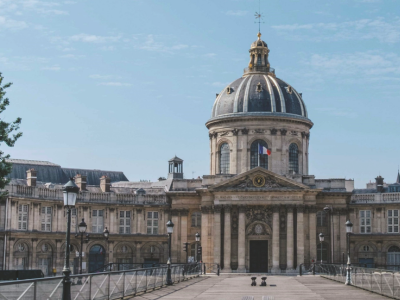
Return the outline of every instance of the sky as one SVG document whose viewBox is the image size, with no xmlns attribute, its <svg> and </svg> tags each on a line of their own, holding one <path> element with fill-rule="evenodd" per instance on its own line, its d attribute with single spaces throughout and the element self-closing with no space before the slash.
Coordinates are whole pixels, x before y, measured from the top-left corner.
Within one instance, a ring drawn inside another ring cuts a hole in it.
<svg viewBox="0 0 400 300">
<path fill-rule="evenodd" d="M 14 83 L 7 93 L 11 103 L 1 118 L 9 122 L 21 116 L 23 136 L 12 149 L 3 144 L 0 149 L 14 158 L 49 161 L 66 167 L 123 171 L 130 181 L 155 180 L 161 176 L 167 177 L 169 159 L 176 155 L 184 160 L 185 179 L 209 174 L 209 138 L 205 123 L 209 119 L 216 93 L 241 76 L 248 63 L 248 50 L 252 42 L 257 39 L 258 26 L 253 19 L 259 5 L 258 0 L 113 0 L 46 1 L 42 0 L 0 0 L 0 69 L 6 81 Z M 273 1 L 261 0 L 261 12 L 264 16 L 261 26 L 262 39 L 267 42 L 270 50 L 269 60 L 277 75 L 303 94 L 310 118 L 314 123 L 310 140 L 310 173 L 319 178 L 354 178 L 356 187 L 360 188 L 380 174 L 390 183 L 395 181 L 399 163 L 400 131 L 400 0 L 287 0 Z"/>
</svg>

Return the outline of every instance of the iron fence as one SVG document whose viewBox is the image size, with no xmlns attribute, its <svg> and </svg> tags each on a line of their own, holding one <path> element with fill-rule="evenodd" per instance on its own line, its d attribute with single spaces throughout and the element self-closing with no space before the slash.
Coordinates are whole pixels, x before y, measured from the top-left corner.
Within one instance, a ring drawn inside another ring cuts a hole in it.
<svg viewBox="0 0 400 300">
<path fill-rule="evenodd" d="M 127 296 L 133 296 L 139 293 L 149 291 L 162 286 L 166 285 L 167 267 L 160 267 L 156 268 L 152 268 L 117 271 L 76 275 L 71 276 L 72 283 L 71 290 L 71 299 L 76 300 L 84 300 L 89 299 L 94 300 L 117 299 Z M 49 278 L 2 282 L 0 282 L 0 299 L 15 300 L 62 300 L 63 276 Z M 173 283 L 198 276 L 201 272 L 201 264 L 187 264 L 183 265 L 175 265 L 171 266 L 171 275 Z M 76 284 L 80 278 L 82 284 Z"/>
<path fill-rule="evenodd" d="M 395 299 L 400 299 L 400 272 L 384 269 L 368 268 L 356 266 L 351 266 L 351 284 L 354 286 L 379 294 L 391 297 Z M 342 265 L 334 264 L 315 264 L 315 271 L 323 277 L 331 279 L 340 282 L 344 284 L 346 280 L 346 271 L 347 265 L 343 264 Z"/>
</svg>

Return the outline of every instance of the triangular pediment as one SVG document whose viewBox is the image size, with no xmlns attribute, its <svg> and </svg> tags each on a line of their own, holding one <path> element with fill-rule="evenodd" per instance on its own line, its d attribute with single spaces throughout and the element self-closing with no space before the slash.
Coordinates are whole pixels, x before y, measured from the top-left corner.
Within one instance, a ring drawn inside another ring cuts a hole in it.
<svg viewBox="0 0 400 300">
<path fill-rule="evenodd" d="M 311 189 L 308 186 L 283 176 L 277 174 L 262 167 L 258 167 L 237 175 L 229 179 L 211 186 L 207 189 L 215 191 L 225 190 L 226 191 L 233 190 L 237 191 L 242 190 L 253 190 L 260 191 L 267 190 L 300 190 Z"/>
</svg>

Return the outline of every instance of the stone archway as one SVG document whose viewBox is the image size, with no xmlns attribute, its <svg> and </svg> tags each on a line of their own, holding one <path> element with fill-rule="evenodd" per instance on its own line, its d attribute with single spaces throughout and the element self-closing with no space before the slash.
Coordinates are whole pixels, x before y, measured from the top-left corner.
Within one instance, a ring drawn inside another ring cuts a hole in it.
<svg viewBox="0 0 400 300">
<path fill-rule="evenodd" d="M 99 244 L 95 244 L 90 248 L 89 253 L 89 273 L 102 271 L 103 270 L 98 270 L 105 265 L 106 258 L 105 260 L 106 255 L 106 251 L 104 247 L 103 246 Z"/>
<path fill-rule="evenodd" d="M 255 221 L 247 225 L 246 232 L 246 267 L 250 272 L 257 273 L 264 273 L 268 272 L 272 265 L 271 261 L 272 257 L 272 239 L 271 230 L 268 224 L 262 221 Z"/>
</svg>

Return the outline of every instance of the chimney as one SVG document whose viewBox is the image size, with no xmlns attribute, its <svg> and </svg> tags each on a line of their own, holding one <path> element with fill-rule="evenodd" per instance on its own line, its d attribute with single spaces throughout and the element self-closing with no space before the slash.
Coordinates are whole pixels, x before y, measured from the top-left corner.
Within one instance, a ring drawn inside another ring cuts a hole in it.
<svg viewBox="0 0 400 300">
<path fill-rule="evenodd" d="M 86 190 L 87 180 L 87 176 L 85 175 L 77 174 L 75 177 L 75 184 L 79 187 L 80 191 L 84 191 Z"/>
<path fill-rule="evenodd" d="M 36 186 L 37 176 L 37 171 L 34 169 L 30 169 L 26 171 L 27 175 L 27 185 L 30 186 Z"/>
<path fill-rule="evenodd" d="M 383 191 L 384 178 L 379 175 L 376 179 L 375 177 L 376 182 L 376 186 L 377 192 L 382 193 Z"/>
<path fill-rule="evenodd" d="M 104 175 L 100 178 L 100 187 L 103 193 L 104 192 L 110 192 L 111 183 L 110 182 L 110 178 L 108 176 Z"/>
</svg>

